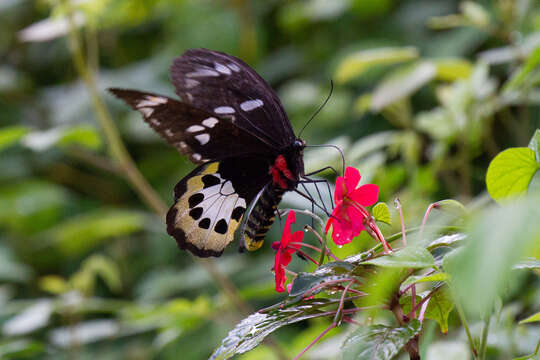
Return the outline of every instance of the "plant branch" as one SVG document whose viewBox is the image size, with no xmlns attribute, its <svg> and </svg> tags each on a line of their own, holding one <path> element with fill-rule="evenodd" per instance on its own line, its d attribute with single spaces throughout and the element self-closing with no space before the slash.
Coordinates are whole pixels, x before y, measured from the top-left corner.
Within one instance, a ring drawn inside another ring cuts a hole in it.
<svg viewBox="0 0 540 360">
<path fill-rule="evenodd" d="M 118 167 L 122 174 L 140 197 L 143 202 L 157 214 L 164 218 L 168 207 L 139 171 L 121 139 L 119 132 L 107 108 L 99 94 L 94 75 L 90 67 L 86 63 L 82 49 L 81 40 L 76 28 L 72 14 L 68 14 L 69 30 L 68 39 L 75 67 L 87 88 L 100 125 L 105 137 L 110 155 L 114 162 L 108 166 Z M 244 316 L 252 312 L 249 306 L 241 299 L 235 286 L 228 278 L 219 272 L 214 263 L 210 260 L 193 257 L 211 276 L 218 284 L 228 298 Z"/>
</svg>

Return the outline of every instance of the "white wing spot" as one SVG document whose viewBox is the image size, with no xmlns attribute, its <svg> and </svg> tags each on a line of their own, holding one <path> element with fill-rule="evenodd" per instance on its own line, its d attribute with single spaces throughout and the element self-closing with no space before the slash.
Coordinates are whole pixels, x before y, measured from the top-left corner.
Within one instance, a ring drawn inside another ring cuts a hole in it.
<svg viewBox="0 0 540 360">
<path fill-rule="evenodd" d="M 150 119 L 150 123 L 155 126 L 158 126 L 162 123 L 159 120 L 155 119 Z"/>
<path fill-rule="evenodd" d="M 213 128 L 219 121 L 215 118 L 213 116 L 202 121 L 202 124 L 207 127 L 209 128 Z"/>
<path fill-rule="evenodd" d="M 214 111 L 217 114 L 231 114 L 235 113 L 235 109 L 229 106 L 222 106 L 215 108 Z"/>
<path fill-rule="evenodd" d="M 174 135 L 173 132 L 169 129 L 165 129 L 165 131 L 164 131 L 166 136 L 171 137 L 175 136 Z"/>
<path fill-rule="evenodd" d="M 149 107 L 142 107 L 137 109 L 147 118 L 151 116 L 154 110 L 153 108 Z"/>
<path fill-rule="evenodd" d="M 196 153 L 195 152 L 192 156 L 192 158 L 196 161 L 197 161 L 201 160 L 202 156 L 200 154 Z"/>
<path fill-rule="evenodd" d="M 216 71 L 209 69 L 201 68 L 194 72 L 187 73 L 186 76 L 186 77 L 190 78 L 197 77 L 215 77 L 219 76 L 219 73 Z"/>
<path fill-rule="evenodd" d="M 141 100 L 141 101 L 137 103 L 137 108 L 152 107 L 154 107 L 160 104 L 166 104 L 168 101 L 168 99 L 161 97 L 159 97 L 148 95 L 144 97 L 147 99 L 145 100 Z"/>
<path fill-rule="evenodd" d="M 239 198 L 237 204 L 237 206 L 243 207 L 245 210 L 247 206 L 246 207 L 246 203 L 244 199 L 243 198 Z"/>
<path fill-rule="evenodd" d="M 187 132 L 192 133 L 204 130 L 206 129 L 202 126 L 198 125 L 192 125 L 186 129 Z"/>
<path fill-rule="evenodd" d="M 202 133 L 204 134 L 196 135 L 195 137 L 199 142 L 202 145 L 204 145 L 209 142 L 210 138 L 210 135 L 206 133 Z"/>
<path fill-rule="evenodd" d="M 147 99 L 154 102 L 154 103 L 159 104 L 166 104 L 168 101 L 168 99 L 161 97 L 151 96 L 147 96 Z"/>
<path fill-rule="evenodd" d="M 222 64 L 218 63 L 213 63 L 215 64 L 215 68 L 218 72 L 224 74 L 229 75 L 231 74 L 231 70 L 226 66 Z"/>
<path fill-rule="evenodd" d="M 233 63 L 230 63 L 226 65 L 231 69 L 236 72 L 239 72 L 240 70 L 240 69 L 237 65 Z"/>
<path fill-rule="evenodd" d="M 200 82 L 194 79 L 186 78 L 185 81 L 185 85 L 187 89 L 191 89 L 199 85 L 200 83 Z"/>
<path fill-rule="evenodd" d="M 232 185 L 231 181 L 226 181 L 223 185 L 220 191 L 222 195 L 231 195 L 235 193 L 235 191 Z"/>
<path fill-rule="evenodd" d="M 256 100 L 249 100 L 241 103 L 240 106 L 242 110 L 246 111 L 250 111 L 255 109 L 264 105 L 263 101 L 259 99 L 254 99 Z"/>
<path fill-rule="evenodd" d="M 179 144 L 180 148 L 185 150 L 186 148 L 187 150 L 188 146 L 184 141 L 180 141 Z"/>
</svg>

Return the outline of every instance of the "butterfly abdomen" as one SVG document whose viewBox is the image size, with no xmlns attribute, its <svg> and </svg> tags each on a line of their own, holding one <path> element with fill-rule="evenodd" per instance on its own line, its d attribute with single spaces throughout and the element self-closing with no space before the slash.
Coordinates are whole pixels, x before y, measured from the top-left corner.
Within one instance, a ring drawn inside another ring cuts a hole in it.
<svg viewBox="0 0 540 360">
<path fill-rule="evenodd" d="M 268 184 L 264 189 L 258 201 L 251 212 L 247 220 L 244 235 L 244 246 L 246 249 L 251 251 L 259 249 L 262 245 L 267 232 L 273 223 L 275 218 L 275 214 L 277 207 L 283 195 L 286 190 L 272 185 L 273 184 Z"/>
</svg>

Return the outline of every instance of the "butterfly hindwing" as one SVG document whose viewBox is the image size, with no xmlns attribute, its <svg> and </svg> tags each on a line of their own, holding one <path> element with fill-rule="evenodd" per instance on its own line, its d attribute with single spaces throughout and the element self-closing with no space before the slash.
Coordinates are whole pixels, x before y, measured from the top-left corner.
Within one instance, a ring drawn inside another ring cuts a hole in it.
<svg viewBox="0 0 540 360">
<path fill-rule="evenodd" d="M 236 57 L 215 51 L 203 49 L 193 49 L 187 51 L 173 62 L 171 69 L 172 81 L 180 98 L 185 102 L 213 114 L 229 116 L 239 126 L 273 147 L 279 149 L 291 144 L 295 139 L 294 132 L 278 97 L 270 86 L 252 69 L 244 62 Z"/>
<path fill-rule="evenodd" d="M 257 159 L 244 159 L 232 158 L 217 162 L 210 162 L 200 166 L 180 181 L 175 188 L 175 203 L 170 209 L 167 215 L 167 232 L 176 239 L 180 248 L 188 250 L 201 257 L 220 256 L 226 246 L 233 240 L 235 232 L 239 225 L 248 205 L 256 195 L 258 190 L 263 187 L 265 182 L 269 181 L 268 175 L 261 171 L 261 161 L 253 162 L 254 166 L 249 166 L 247 161 L 253 161 Z M 244 165 L 244 171 L 237 171 L 237 169 Z"/>
<path fill-rule="evenodd" d="M 132 90 L 118 89 L 109 89 L 113 94 L 123 100 L 133 108 L 141 113 L 146 123 L 168 142 L 184 154 L 189 155 L 192 162 L 199 163 L 220 158 L 225 154 L 229 156 L 237 156 L 253 152 L 269 152 L 268 147 L 243 130 L 237 127 L 227 118 L 222 118 L 171 98 L 159 95 Z"/>
</svg>

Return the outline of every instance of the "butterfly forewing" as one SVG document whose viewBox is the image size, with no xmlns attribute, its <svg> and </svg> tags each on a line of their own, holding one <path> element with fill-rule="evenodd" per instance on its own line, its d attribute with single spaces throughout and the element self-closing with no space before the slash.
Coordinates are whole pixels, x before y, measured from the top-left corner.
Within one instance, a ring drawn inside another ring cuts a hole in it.
<svg viewBox="0 0 540 360">
<path fill-rule="evenodd" d="M 142 114 L 145 121 L 168 142 L 183 153 L 189 155 L 191 160 L 196 163 L 200 163 L 225 157 L 238 156 L 254 152 L 264 153 L 269 151 L 268 146 L 260 142 L 250 134 L 237 127 L 227 118 L 222 118 L 171 98 L 154 94 L 122 89 L 110 89 L 111 92 Z"/>
<path fill-rule="evenodd" d="M 178 94 L 182 100 L 210 113 L 229 116 L 237 125 L 277 149 L 281 149 L 291 144 L 295 139 L 293 130 L 279 99 L 271 87 L 252 69 L 240 59 L 223 53 L 204 49 L 194 49 L 188 51 L 175 60 L 171 68 L 172 81 Z"/>
</svg>

